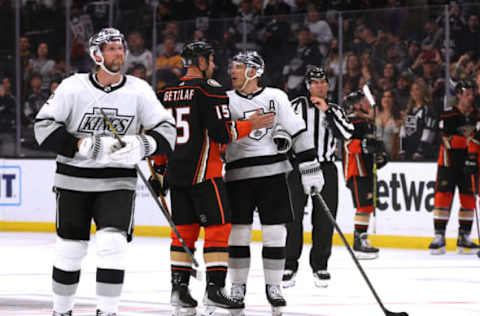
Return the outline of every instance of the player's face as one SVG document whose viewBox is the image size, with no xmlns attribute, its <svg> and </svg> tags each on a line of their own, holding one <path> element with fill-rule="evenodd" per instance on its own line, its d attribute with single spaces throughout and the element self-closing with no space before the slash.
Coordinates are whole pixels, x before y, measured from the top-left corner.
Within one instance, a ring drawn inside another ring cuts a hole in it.
<svg viewBox="0 0 480 316">
<path fill-rule="evenodd" d="M 474 98 L 474 94 L 473 89 L 467 89 L 463 91 L 463 93 L 457 95 L 459 98 L 459 103 L 469 106 L 472 105 Z"/>
<path fill-rule="evenodd" d="M 310 86 L 309 91 L 312 96 L 314 96 L 322 98 L 326 98 L 328 90 L 328 82 L 324 79 L 317 79 L 313 78 L 310 82 Z"/>
<path fill-rule="evenodd" d="M 124 64 L 125 60 L 125 48 L 121 41 L 116 41 L 114 42 L 110 42 L 105 44 L 102 51 L 104 58 L 104 66 L 109 70 L 113 72 L 119 72 L 122 68 Z"/>
<path fill-rule="evenodd" d="M 243 85 L 246 79 L 245 76 L 246 65 L 242 63 L 234 62 L 232 64 L 231 75 L 232 87 L 235 89 L 240 89 Z"/>
</svg>

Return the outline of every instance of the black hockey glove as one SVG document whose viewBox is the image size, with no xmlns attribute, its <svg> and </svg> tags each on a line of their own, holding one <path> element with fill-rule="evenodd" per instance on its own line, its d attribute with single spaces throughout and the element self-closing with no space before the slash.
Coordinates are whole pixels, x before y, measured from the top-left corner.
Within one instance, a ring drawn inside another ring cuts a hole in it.
<svg viewBox="0 0 480 316">
<path fill-rule="evenodd" d="M 150 185 L 157 195 L 158 196 L 163 195 L 164 197 L 168 193 L 169 187 L 167 180 L 166 173 L 166 165 L 154 165 L 154 170 L 156 178 L 155 180 L 151 175 L 148 180 L 148 181 Z"/>
<path fill-rule="evenodd" d="M 463 170 L 466 175 L 470 175 L 478 172 L 478 164 L 477 155 L 473 153 L 469 153 L 465 161 L 465 164 Z"/>
<path fill-rule="evenodd" d="M 361 143 L 362 151 L 362 152 L 366 154 L 370 154 L 378 152 L 380 148 L 379 149 L 380 146 L 379 141 L 373 138 L 364 138 Z"/>
<path fill-rule="evenodd" d="M 380 169 L 384 167 L 387 163 L 389 159 L 388 158 L 388 154 L 385 152 L 380 152 L 375 155 L 375 160 L 377 167 L 377 169 Z"/>
</svg>

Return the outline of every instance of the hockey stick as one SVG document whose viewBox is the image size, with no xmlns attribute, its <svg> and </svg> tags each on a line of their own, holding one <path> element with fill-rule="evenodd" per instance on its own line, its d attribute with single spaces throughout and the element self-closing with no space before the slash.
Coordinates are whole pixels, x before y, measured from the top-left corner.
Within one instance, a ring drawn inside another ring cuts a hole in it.
<svg viewBox="0 0 480 316">
<path fill-rule="evenodd" d="M 474 186 L 475 198 L 475 209 L 474 207 L 475 219 L 476 223 L 477 233 L 478 242 L 480 243 L 480 228 L 478 212 L 478 205 L 477 207 L 478 198 L 477 200 L 478 195 L 478 191 L 477 193 Z M 472 181 L 472 183 L 475 184 L 475 175 L 473 174 L 471 175 Z M 477 253 L 477 257 L 480 257 L 480 249 Z"/>
<path fill-rule="evenodd" d="M 376 153 L 374 150 L 373 155 L 373 166 L 372 170 L 373 176 L 373 227 L 372 229 L 374 234 L 376 234 L 376 222 L 377 222 L 376 218 L 377 196 L 377 168 L 376 157 Z M 374 123 L 373 121 L 374 134 L 373 136 L 376 140 L 376 121 L 375 123 L 376 115 L 376 103 L 370 90 L 368 84 L 365 84 L 362 89 L 365 96 L 373 109 L 374 113 L 373 117 Z"/>
<path fill-rule="evenodd" d="M 319 192 L 312 192 L 312 198 L 315 198 L 320 203 L 321 207 L 339 234 L 348 251 L 354 262 L 375 298 L 377 302 L 386 316 L 408 316 L 408 313 L 404 312 L 392 312 L 385 308 L 385 307 L 366 274 L 359 262 L 336 221 L 327 205 Z"/>
<path fill-rule="evenodd" d="M 150 193 L 151 196 L 157 205 L 160 209 L 167 220 L 171 228 L 174 232 L 181 243 L 183 248 L 192 261 L 196 268 L 200 266 L 198 262 L 191 251 L 188 247 L 178 231 L 169 213 L 159 201 L 156 197 L 156 193 L 150 185 L 145 177 L 138 164 L 135 164 L 135 168 L 138 174 Z M 110 120 L 101 107 L 100 111 L 103 117 L 103 118 L 111 132 L 113 133 L 115 138 L 118 140 L 123 148 L 126 144 L 121 138 L 117 131 L 113 126 Z"/>
<path fill-rule="evenodd" d="M 171 220 L 171 213 L 169 210 L 165 197 L 162 193 L 159 192 L 158 198 L 159 197 L 164 209 L 165 209 L 168 216 L 172 222 L 173 224 L 173 220 Z M 152 161 L 150 157 L 147 157 L 147 162 L 151 175 L 153 179 L 158 181 L 158 179 L 156 174 L 152 166 Z M 201 271 L 193 268 L 191 274 L 193 277 L 200 281 L 203 280 L 203 275 Z M 151 196 L 155 199 L 154 197 L 157 196 L 157 195 L 155 191 L 155 195 Z M 195 265 L 196 268 L 199 265 Z M 193 252 L 192 255 L 193 257 Z"/>
</svg>

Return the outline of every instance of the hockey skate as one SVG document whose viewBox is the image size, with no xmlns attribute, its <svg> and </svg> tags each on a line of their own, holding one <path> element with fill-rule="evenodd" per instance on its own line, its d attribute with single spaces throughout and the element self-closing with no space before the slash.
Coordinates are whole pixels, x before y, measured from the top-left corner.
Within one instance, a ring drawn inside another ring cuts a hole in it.
<svg viewBox="0 0 480 316">
<path fill-rule="evenodd" d="M 457 240 L 457 252 L 460 254 L 475 254 L 476 250 L 480 249 L 478 244 L 477 244 L 471 239 L 469 234 L 464 233 L 460 233 Z"/>
<path fill-rule="evenodd" d="M 320 288 L 324 288 L 328 287 L 329 282 L 331 278 L 330 274 L 328 271 L 324 270 L 318 270 L 313 273 L 313 278 L 315 286 Z"/>
<path fill-rule="evenodd" d="M 282 295 L 280 285 L 275 285 L 267 284 L 266 287 L 266 293 L 267 299 L 272 307 L 272 316 L 281 316 L 282 314 L 282 310 L 286 305 L 286 301 Z"/>
<path fill-rule="evenodd" d="M 441 255 L 446 253 L 445 246 L 446 244 L 445 239 L 445 235 L 440 233 L 436 233 L 434 239 L 429 245 L 430 253 L 433 255 Z"/>
<path fill-rule="evenodd" d="M 232 316 L 244 316 L 244 308 L 245 306 L 243 302 L 234 300 L 225 293 L 225 288 L 219 286 L 215 284 L 208 284 L 203 300 L 203 304 L 205 305 L 206 309 L 202 316 L 212 316 L 217 308 L 225 309 L 225 310 L 229 311 Z"/>
<path fill-rule="evenodd" d="M 366 260 L 371 259 L 375 259 L 378 257 L 379 253 L 379 249 L 375 247 L 371 246 L 370 242 L 368 239 L 368 234 L 366 233 L 362 233 L 354 232 L 354 242 L 353 249 L 355 253 L 356 258 L 360 260 L 364 259 Z"/>
<path fill-rule="evenodd" d="M 238 283 L 236 284 L 232 284 L 231 291 L 231 298 L 236 301 L 240 302 L 244 302 L 246 293 L 246 284 L 242 284 Z"/>
<path fill-rule="evenodd" d="M 53 312 L 52 316 L 72 316 L 72 311 L 64 312 L 66 313 L 61 313 L 54 311 Z"/>
<path fill-rule="evenodd" d="M 182 283 L 181 285 L 177 285 L 172 288 L 171 298 L 170 303 L 174 308 L 172 316 L 192 316 L 196 315 L 197 302 L 191 295 L 187 285 Z"/>
<path fill-rule="evenodd" d="M 296 272 L 288 269 L 284 271 L 282 278 L 282 287 L 285 288 L 289 288 L 294 286 L 296 282 L 295 280 Z"/>
<path fill-rule="evenodd" d="M 96 311 L 96 316 L 115 316 L 118 314 L 110 312 L 105 312 L 98 309 Z"/>
</svg>

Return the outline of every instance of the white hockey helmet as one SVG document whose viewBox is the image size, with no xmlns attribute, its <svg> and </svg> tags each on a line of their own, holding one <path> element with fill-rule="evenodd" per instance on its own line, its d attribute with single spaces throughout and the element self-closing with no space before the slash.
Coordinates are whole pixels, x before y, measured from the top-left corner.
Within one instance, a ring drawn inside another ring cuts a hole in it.
<svg viewBox="0 0 480 316">
<path fill-rule="evenodd" d="M 249 80 L 256 78 L 262 77 L 264 71 L 265 65 L 263 58 L 255 51 L 247 51 L 245 52 L 241 52 L 236 54 L 233 58 L 233 63 L 241 63 L 246 65 L 245 78 Z M 248 77 L 248 73 L 252 68 L 256 69 L 256 74 L 252 77 Z"/>
<path fill-rule="evenodd" d="M 128 55 L 128 50 L 127 43 L 123 34 L 118 30 L 114 28 L 104 28 L 95 34 L 89 39 L 89 48 L 90 56 L 96 64 L 109 74 L 114 75 L 119 72 L 113 72 L 107 69 L 104 64 L 104 59 L 102 51 L 103 46 L 107 43 L 112 42 L 118 41 L 122 43 L 124 47 L 125 51 L 125 60 Z M 96 56 L 100 57 L 100 61 L 96 60 Z"/>
</svg>

